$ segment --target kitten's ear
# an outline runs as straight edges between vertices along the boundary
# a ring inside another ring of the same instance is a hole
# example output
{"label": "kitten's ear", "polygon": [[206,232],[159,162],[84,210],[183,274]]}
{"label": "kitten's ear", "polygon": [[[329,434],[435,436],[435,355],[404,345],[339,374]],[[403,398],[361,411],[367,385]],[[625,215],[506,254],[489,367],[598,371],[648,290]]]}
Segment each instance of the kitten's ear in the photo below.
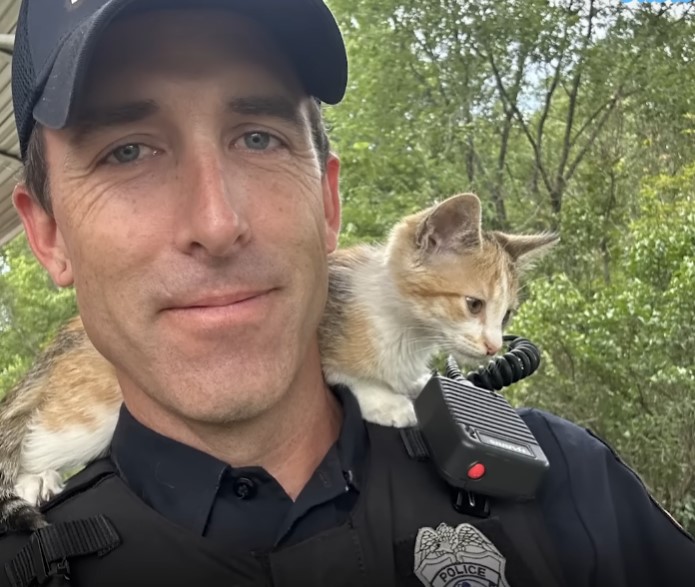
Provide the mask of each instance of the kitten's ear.
{"label": "kitten's ear", "polygon": [[554,233],[543,233],[535,235],[515,235],[494,231],[490,233],[510,256],[520,270],[526,270],[530,268],[534,262],[539,260],[549,252],[560,240],[559,235]]}
{"label": "kitten's ear", "polygon": [[416,233],[416,245],[422,250],[428,252],[438,252],[443,251],[456,252],[480,246],[482,241],[481,226],[481,208],[480,201],[475,194],[461,194],[447,199],[433,208],[418,225]]}

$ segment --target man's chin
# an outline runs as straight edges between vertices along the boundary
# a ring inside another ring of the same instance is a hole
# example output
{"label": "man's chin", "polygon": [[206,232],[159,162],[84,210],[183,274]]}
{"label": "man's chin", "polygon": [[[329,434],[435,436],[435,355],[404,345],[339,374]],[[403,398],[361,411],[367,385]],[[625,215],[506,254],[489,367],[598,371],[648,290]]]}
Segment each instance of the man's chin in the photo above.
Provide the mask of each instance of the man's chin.
{"label": "man's chin", "polygon": [[209,391],[201,389],[196,393],[188,397],[178,399],[172,398],[174,410],[183,418],[198,425],[221,426],[227,426],[250,421],[269,411],[279,400],[278,394],[265,390],[242,388],[245,384],[241,381],[236,389],[228,388],[211,398]]}
{"label": "man's chin", "polygon": [[211,357],[203,364],[190,364],[190,369],[178,369],[167,378],[171,387],[171,397],[176,398],[181,405],[186,405],[188,411],[214,415],[217,410],[224,419],[228,413],[243,415],[267,408],[277,400],[290,385],[284,374],[292,371],[291,366],[285,365],[286,369],[282,371],[267,365],[262,361],[243,360],[241,356],[231,360],[218,356]]}

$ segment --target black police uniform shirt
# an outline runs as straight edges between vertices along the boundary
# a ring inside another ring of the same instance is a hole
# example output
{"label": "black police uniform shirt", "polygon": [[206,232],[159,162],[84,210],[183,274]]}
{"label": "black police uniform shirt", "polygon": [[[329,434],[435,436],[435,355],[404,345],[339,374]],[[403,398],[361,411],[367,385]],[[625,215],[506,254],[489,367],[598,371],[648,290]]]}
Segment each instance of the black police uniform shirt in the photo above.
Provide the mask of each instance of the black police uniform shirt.
{"label": "black police uniform shirt", "polygon": [[343,406],[343,423],[338,440],[329,450],[304,488],[293,502],[280,484],[261,467],[233,468],[212,456],[158,434],[142,425],[123,406],[112,442],[111,457],[120,475],[141,499],[170,520],[198,534],[220,542],[231,549],[261,551],[298,542],[327,529],[341,525],[346,519],[359,494],[360,480],[367,449],[367,434],[356,399],[343,389],[338,396]]}
{"label": "black police uniform shirt", "polygon": [[[141,425],[124,408],[115,432],[111,456],[122,477],[146,503],[172,521],[212,540],[219,541],[231,548],[239,545],[245,550],[260,550],[294,543],[344,522],[358,497],[368,451],[368,438],[356,399],[346,390],[338,387],[335,391],[343,407],[344,419],[338,441],[329,451],[294,503],[268,473],[258,467],[234,468],[206,454],[159,435]],[[649,575],[657,565],[694,561],[695,543],[651,497],[640,480],[605,443],[582,428],[555,416],[536,410],[520,410],[521,415],[540,443],[551,465],[537,500],[569,587],[601,583],[599,577],[616,565],[632,567],[626,576],[639,577],[642,571]],[[695,564],[687,563],[682,568],[695,569]]]}

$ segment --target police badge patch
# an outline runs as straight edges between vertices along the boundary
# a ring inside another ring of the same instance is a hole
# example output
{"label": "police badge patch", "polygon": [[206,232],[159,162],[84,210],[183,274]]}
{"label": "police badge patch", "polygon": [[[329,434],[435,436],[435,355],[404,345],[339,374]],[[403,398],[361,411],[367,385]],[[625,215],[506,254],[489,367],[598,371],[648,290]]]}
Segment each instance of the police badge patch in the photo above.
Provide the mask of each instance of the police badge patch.
{"label": "police badge patch", "polygon": [[416,576],[427,587],[510,587],[504,575],[506,561],[491,541],[481,532],[472,525],[464,523],[455,528],[442,523],[435,529],[425,527],[420,529],[415,542],[414,555],[414,568]]}

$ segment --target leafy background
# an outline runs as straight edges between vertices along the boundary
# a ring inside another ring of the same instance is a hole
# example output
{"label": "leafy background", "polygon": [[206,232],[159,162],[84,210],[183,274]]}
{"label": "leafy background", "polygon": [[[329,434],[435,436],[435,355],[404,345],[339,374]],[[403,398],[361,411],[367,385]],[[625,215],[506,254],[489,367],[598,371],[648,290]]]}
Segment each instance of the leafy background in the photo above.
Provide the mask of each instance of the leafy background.
{"label": "leafy background", "polygon": [[[695,13],[692,4],[652,4],[566,0],[427,0],[329,0],[345,34],[351,61],[350,88],[343,104],[325,110],[333,144],[342,159],[344,215],[342,246],[380,239],[398,217],[457,192],[474,191],[483,199],[486,226],[518,232],[558,229],[563,244],[535,270],[523,293],[525,301],[509,330],[534,340],[545,354],[541,373],[509,390],[513,403],[544,408],[588,427],[610,442],[643,477],[652,491],[681,522],[695,531],[695,295],[695,92]],[[71,290],[58,291],[34,262],[21,236],[0,251],[0,391],[10,389],[63,321],[76,311]]]}

